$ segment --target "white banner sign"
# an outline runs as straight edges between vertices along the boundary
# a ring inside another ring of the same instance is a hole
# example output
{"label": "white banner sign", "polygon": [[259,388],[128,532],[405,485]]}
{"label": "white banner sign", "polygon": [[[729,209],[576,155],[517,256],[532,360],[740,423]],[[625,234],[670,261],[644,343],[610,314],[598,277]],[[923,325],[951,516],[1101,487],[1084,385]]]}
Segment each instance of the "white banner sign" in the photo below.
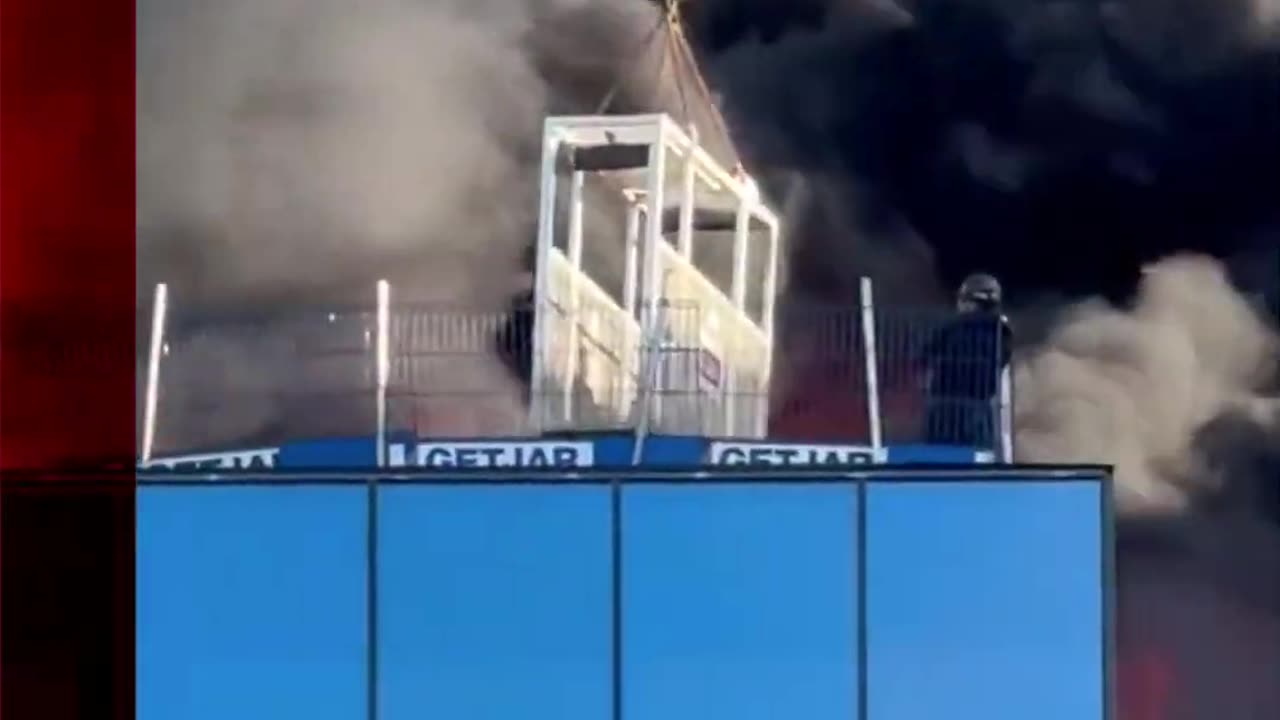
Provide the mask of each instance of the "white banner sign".
{"label": "white banner sign", "polygon": [[389,448],[388,464],[392,467],[513,468],[573,468],[590,467],[594,461],[593,445],[589,442],[534,441],[530,442],[429,442],[410,445],[393,443]]}
{"label": "white banner sign", "polygon": [[264,469],[275,467],[279,450],[275,448],[265,448],[263,449],[248,450],[220,453],[213,453],[154,459],[139,466],[148,469],[191,470],[231,470]]}
{"label": "white banner sign", "polygon": [[780,444],[721,442],[712,442],[709,447],[708,460],[711,465],[748,466],[756,465],[777,466],[855,465],[885,463],[886,452],[865,446]]}

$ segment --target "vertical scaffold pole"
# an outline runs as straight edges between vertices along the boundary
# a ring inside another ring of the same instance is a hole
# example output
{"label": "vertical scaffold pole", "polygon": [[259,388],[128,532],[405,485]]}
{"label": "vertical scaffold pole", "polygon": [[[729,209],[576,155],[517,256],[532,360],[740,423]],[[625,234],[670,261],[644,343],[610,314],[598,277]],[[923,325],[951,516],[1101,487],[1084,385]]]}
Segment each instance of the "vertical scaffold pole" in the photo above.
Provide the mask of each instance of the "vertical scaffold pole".
{"label": "vertical scaffold pole", "polygon": [[561,421],[572,424],[576,419],[574,415],[577,378],[580,370],[579,365],[580,328],[583,322],[581,302],[581,285],[580,281],[583,258],[583,223],[585,171],[575,171],[571,174],[567,248],[570,264],[573,270],[570,281],[568,343],[569,351],[564,359],[567,365],[562,391]]}
{"label": "vertical scaffold pole", "polygon": [[649,217],[644,228],[643,244],[645,267],[641,269],[641,308],[653,309],[658,298],[662,295],[661,280],[663,264],[660,252],[660,245],[666,242],[663,236],[662,220],[665,207],[664,186],[667,154],[665,124],[660,122],[656,136],[649,149],[646,202]]}
{"label": "vertical scaffold pole", "polygon": [[864,276],[860,281],[861,319],[864,350],[864,366],[867,395],[867,405],[870,439],[873,449],[878,453],[883,449],[883,443],[881,421],[881,410],[879,393],[876,333],[876,323],[872,282],[870,278]]}
{"label": "vertical scaffold pole", "polygon": [[640,271],[640,239],[645,210],[642,194],[627,191],[626,196],[629,205],[626,218],[623,293],[623,305],[626,315],[626,338],[622,351],[620,390],[622,395],[620,408],[632,408],[639,398],[639,389],[628,384],[627,379],[643,372],[643,330],[633,334],[629,328],[637,326],[638,278]]}
{"label": "vertical scaffold pole", "polygon": [[1012,372],[1011,368],[1006,366],[1002,371],[1000,379],[1000,399],[999,416],[1001,436],[1000,459],[1004,464],[1011,464],[1014,459],[1013,416],[1013,391]]}
{"label": "vertical scaffold pole", "polygon": [[693,257],[693,223],[695,204],[696,176],[695,151],[699,141],[696,127],[690,126],[688,130],[689,143],[684,146],[685,153],[682,178],[677,246],[680,254],[686,259],[692,261]]}
{"label": "vertical scaffold pole", "polygon": [[160,283],[155,286],[147,374],[144,404],[144,417],[141,453],[141,461],[144,466],[152,460],[157,419],[159,370],[163,347],[167,312],[167,284]]}
{"label": "vertical scaffold pole", "polygon": [[746,288],[749,257],[749,238],[754,201],[744,198],[739,200],[735,216],[732,255],[731,299],[735,307],[742,312],[746,312]]}
{"label": "vertical scaffold pole", "polygon": [[529,429],[540,430],[545,419],[543,403],[547,368],[548,336],[554,329],[548,325],[547,312],[549,308],[550,280],[555,223],[557,180],[557,158],[561,145],[561,137],[550,118],[544,124],[540,179],[539,217],[536,243],[535,280],[533,307],[533,330],[529,406]]}
{"label": "vertical scaffold pole", "polygon": [[768,243],[763,295],[763,304],[761,322],[767,338],[769,355],[765,360],[765,369],[756,434],[761,438],[767,437],[768,429],[769,401],[773,379],[772,375],[775,351],[775,316],[779,254],[779,229],[777,223],[771,220],[768,223]]}
{"label": "vertical scaffold pole", "polygon": [[665,332],[666,312],[660,304],[665,292],[664,284],[666,263],[663,258],[665,240],[662,226],[664,214],[667,144],[666,121],[664,117],[658,124],[657,132],[649,151],[646,197],[647,215],[643,240],[644,266],[641,270],[641,311],[645,319],[641,324],[643,338],[647,339],[645,354],[645,375],[642,380],[641,395],[645,404],[653,403],[655,408],[646,408],[646,413],[661,415],[662,394],[657,386],[662,380],[661,364],[664,358],[662,336]]}
{"label": "vertical scaffold pole", "polygon": [[628,316],[634,319],[636,317],[638,277],[639,273],[639,249],[641,225],[644,215],[644,207],[642,199],[635,197],[628,197],[629,206],[626,218],[625,233],[624,275],[623,304]]}
{"label": "vertical scaffold pole", "polygon": [[772,349],[775,336],[774,332],[777,289],[778,269],[780,254],[780,234],[777,222],[768,222],[769,238],[768,252],[765,273],[762,324]]}
{"label": "vertical scaffold pole", "polygon": [[376,317],[377,327],[376,354],[377,373],[376,394],[376,459],[378,468],[385,467],[387,458],[387,395],[390,365],[389,350],[389,318],[390,290],[388,281],[384,279],[377,282],[377,313]]}

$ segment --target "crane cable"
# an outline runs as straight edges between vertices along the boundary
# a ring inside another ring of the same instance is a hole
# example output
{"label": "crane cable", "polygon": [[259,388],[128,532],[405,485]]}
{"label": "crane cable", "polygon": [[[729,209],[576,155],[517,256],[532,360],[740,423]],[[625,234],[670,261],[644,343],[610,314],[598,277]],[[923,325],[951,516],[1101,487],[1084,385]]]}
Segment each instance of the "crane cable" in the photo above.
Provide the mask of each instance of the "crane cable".
{"label": "crane cable", "polygon": [[664,43],[663,64],[659,71],[659,83],[661,79],[661,73],[669,61],[674,68],[673,78],[680,104],[682,119],[689,126],[695,125],[689,113],[688,106],[685,94],[682,73],[682,54],[676,46],[681,40],[679,33],[679,0],[666,0],[666,11],[664,15],[668,29],[669,41]]}
{"label": "crane cable", "polygon": [[[691,124],[685,99],[683,78],[679,68],[686,68],[695,83],[695,90],[710,112],[710,119],[719,133],[727,142],[731,142],[731,134],[719,106],[711,92],[700,69],[685,32],[680,10],[683,0],[664,0],[668,26],[673,41],[667,46],[678,68],[675,74],[675,79],[686,122]],[[734,172],[740,174],[744,172],[741,162],[735,157]]]}
{"label": "crane cable", "polygon": [[[659,30],[666,26],[669,41],[665,45],[656,75],[655,85],[661,87],[662,74],[669,61],[674,69],[674,81],[683,119],[686,124],[692,125],[682,72],[687,72],[693,77],[696,93],[710,110],[710,119],[721,136],[727,140],[731,137],[727,123],[703,76],[683,28],[683,22],[680,10],[684,0],[662,0],[662,10],[658,20],[638,43],[636,50],[627,54],[633,58],[642,55],[653,41]],[[596,108],[595,114],[601,115],[607,112],[623,82],[624,75],[620,72]],[[735,158],[735,172],[743,173],[742,163]]]}
{"label": "crane cable", "polygon": [[[663,26],[666,18],[660,17],[659,19],[637,44],[634,49],[626,54],[625,59],[631,60],[640,57],[649,46],[657,33]],[[596,108],[594,115],[601,115],[607,112],[623,82],[623,73],[619,72]]]}

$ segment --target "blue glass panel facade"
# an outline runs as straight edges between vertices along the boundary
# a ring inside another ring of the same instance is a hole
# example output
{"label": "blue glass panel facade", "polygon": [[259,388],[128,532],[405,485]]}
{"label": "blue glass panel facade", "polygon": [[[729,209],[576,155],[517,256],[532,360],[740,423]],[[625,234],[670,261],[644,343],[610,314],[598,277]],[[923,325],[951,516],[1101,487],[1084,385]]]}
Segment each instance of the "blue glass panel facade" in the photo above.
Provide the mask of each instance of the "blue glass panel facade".
{"label": "blue glass panel facade", "polygon": [[210,720],[305,717],[309,720],[347,720],[364,716],[366,704],[366,539],[365,491],[358,487],[161,487],[140,489],[137,501],[137,717],[141,720]]}
{"label": "blue glass panel facade", "polygon": [[1102,718],[1103,630],[1101,559],[1100,485],[1083,483],[939,483],[870,484],[867,494],[867,572],[866,579],[869,716],[910,720],[936,718],[943,707],[949,717],[993,720]]}
{"label": "blue glass panel facade", "polygon": [[568,720],[593,720],[608,716],[611,699],[611,613],[609,496],[608,489],[576,487],[399,487],[385,488],[380,495],[378,568],[380,717],[387,720],[433,717],[488,719],[538,717]]}
{"label": "blue glass panel facade", "polygon": [[625,493],[623,575],[625,717],[637,720],[679,720],[718,717],[752,720],[784,717],[853,718],[856,694],[854,556],[855,493],[850,487],[752,486],[659,486],[630,488]]}
{"label": "blue glass panel facade", "polygon": [[[620,483],[577,478],[515,485],[396,483],[377,488],[376,531],[370,534],[367,486],[235,486],[210,483],[142,487],[138,496],[138,717],[171,720],[237,717],[366,718],[375,706],[378,718],[614,718],[615,701],[627,720],[778,717],[877,718],[1100,718],[1105,712],[1105,526],[1102,478],[1057,482],[1035,477],[965,482],[892,477],[877,471],[846,477],[779,477],[777,482],[731,480]],[[370,634],[370,597],[378,631]]]}

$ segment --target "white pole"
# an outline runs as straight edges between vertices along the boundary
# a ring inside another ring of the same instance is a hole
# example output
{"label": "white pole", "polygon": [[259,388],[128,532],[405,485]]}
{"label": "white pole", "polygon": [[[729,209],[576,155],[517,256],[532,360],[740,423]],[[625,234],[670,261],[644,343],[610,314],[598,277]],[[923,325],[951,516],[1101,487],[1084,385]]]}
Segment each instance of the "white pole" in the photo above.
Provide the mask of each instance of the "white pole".
{"label": "white pole", "polygon": [[[626,218],[624,274],[624,307],[627,317],[625,325],[626,337],[622,350],[621,377],[622,408],[633,407],[639,395],[638,388],[629,388],[629,379],[643,371],[643,330],[638,321],[643,319],[637,316],[637,292],[640,256],[639,249],[641,226],[645,213],[642,196],[626,193],[630,204]],[[634,326],[639,331],[633,335],[631,330]]]}
{"label": "white pole", "polygon": [[152,459],[157,418],[159,370],[164,338],[164,330],[167,314],[167,284],[160,283],[155,286],[148,363],[148,369],[144,410],[144,418],[141,459],[144,466]]}
{"label": "white pole", "polygon": [[540,199],[538,229],[535,248],[536,254],[534,299],[532,308],[533,322],[529,410],[529,429],[539,429],[542,424],[543,396],[544,392],[546,356],[548,352],[548,335],[550,328],[545,315],[549,307],[549,299],[551,252],[554,239],[554,225],[556,206],[556,161],[560,146],[560,140],[552,130],[550,118],[544,126],[540,182]]}
{"label": "white pole", "polygon": [[733,265],[731,283],[731,290],[732,300],[736,308],[745,312],[746,306],[746,279],[748,264],[748,241],[751,217],[752,201],[740,199],[735,217],[733,244]]}
{"label": "white pole", "polygon": [[645,377],[640,378],[642,386],[640,396],[646,407],[651,402],[660,403],[661,394],[654,392],[655,387],[644,387],[650,383],[647,376],[653,375],[656,381],[662,381],[657,370],[663,351],[658,333],[662,331],[663,320],[659,305],[663,293],[662,282],[663,269],[660,246],[666,242],[663,236],[662,220],[665,206],[664,191],[667,145],[665,122],[660,120],[656,137],[649,150],[646,201],[647,217],[644,240],[645,261],[641,273],[641,307],[645,317],[642,323],[642,339],[648,338],[646,352]]}
{"label": "white pole", "polygon": [[765,359],[765,370],[762,384],[764,395],[760,400],[761,406],[757,428],[758,436],[767,438],[769,402],[771,394],[775,336],[774,328],[780,243],[778,225],[774,222],[768,222],[769,235],[763,294],[762,324],[767,340],[768,355]]}
{"label": "white pole", "polygon": [[585,172],[575,171],[571,174],[567,246],[569,262],[573,270],[570,281],[568,352],[565,361],[567,366],[562,391],[561,419],[566,423],[573,422],[573,405],[578,367],[579,328],[582,321],[580,302],[580,277],[583,255],[583,213]]}
{"label": "white pole", "polygon": [[[1011,464],[1014,460],[1013,425],[1012,380],[1012,371],[1007,365],[1002,371],[1000,381],[1000,404],[999,413],[1000,417],[1001,443],[1000,453],[1002,461],[1007,464]],[[1001,348],[1001,353],[1005,350]]]}
{"label": "white pole", "polygon": [[868,415],[871,445],[878,453],[883,447],[878,377],[876,342],[876,327],[872,283],[870,278],[864,277],[860,279],[861,313],[864,347],[864,360]]}
{"label": "white pole", "polygon": [[767,261],[765,271],[762,325],[772,347],[774,339],[775,312],[780,254],[780,235],[778,225],[773,222],[769,222],[769,243]]}
{"label": "white pole", "polygon": [[655,320],[656,301],[661,293],[660,284],[661,267],[659,245],[664,242],[662,222],[665,206],[664,190],[666,149],[666,138],[663,124],[659,122],[659,130],[655,139],[649,150],[646,202],[648,214],[644,240],[646,267],[641,270],[642,307],[650,309],[650,323]]}
{"label": "white pole", "polygon": [[645,208],[639,199],[632,199],[627,213],[625,235],[624,284],[623,294],[624,298],[624,307],[630,317],[635,318],[637,299],[637,282],[639,254],[639,243],[640,223]]}
{"label": "white pole", "polygon": [[698,141],[696,128],[690,127],[690,144],[686,146],[686,153],[683,169],[681,202],[679,216],[678,241],[678,250],[685,259],[692,260],[693,254],[693,223],[695,204],[695,150]]}
{"label": "white pole", "polygon": [[376,455],[378,468],[385,467],[387,451],[387,393],[390,367],[389,348],[389,312],[390,296],[389,283],[385,279],[377,281],[377,331],[376,354],[377,371],[376,402],[377,423],[376,436]]}
{"label": "white pole", "polygon": [[[755,200],[753,197],[739,197],[735,217],[732,253],[732,272],[730,288],[730,299],[736,309],[749,317],[746,307],[746,287],[748,267],[748,246],[749,232]],[[744,433],[737,428],[738,405],[744,402],[751,402],[743,394],[748,391],[739,383],[739,374],[733,363],[727,363],[726,368],[726,396],[724,421],[726,426],[723,431],[735,437]]]}

